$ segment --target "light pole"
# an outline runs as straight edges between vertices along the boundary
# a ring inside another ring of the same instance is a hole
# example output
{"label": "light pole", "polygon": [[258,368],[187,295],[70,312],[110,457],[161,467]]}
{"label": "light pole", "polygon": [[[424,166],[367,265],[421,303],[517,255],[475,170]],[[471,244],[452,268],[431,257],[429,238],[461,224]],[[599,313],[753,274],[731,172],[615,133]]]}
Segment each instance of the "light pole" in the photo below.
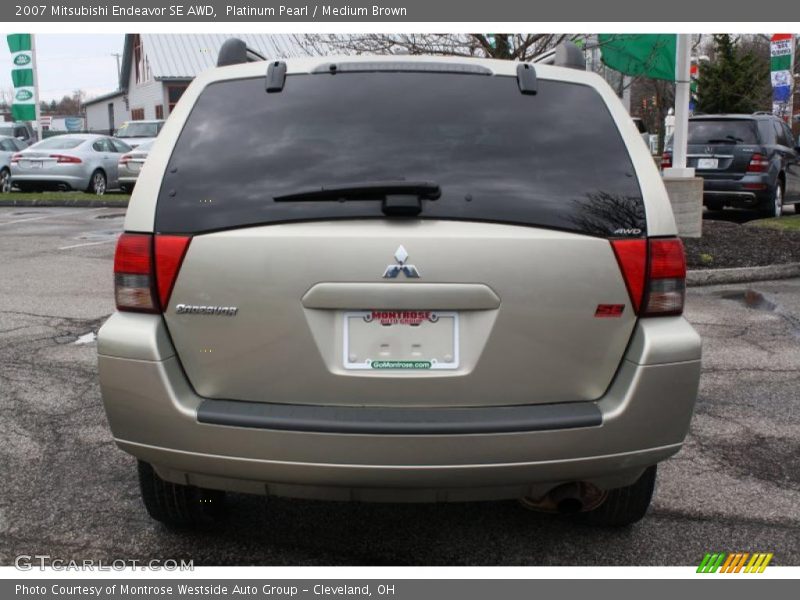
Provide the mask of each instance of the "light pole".
{"label": "light pole", "polygon": [[690,89],[690,57],[689,34],[677,34],[676,63],[675,121],[675,128],[673,140],[673,161],[671,167],[664,169],[664,177],[675,178],[693,178],[695,174],[694,169],[687,167],[687,148]]}

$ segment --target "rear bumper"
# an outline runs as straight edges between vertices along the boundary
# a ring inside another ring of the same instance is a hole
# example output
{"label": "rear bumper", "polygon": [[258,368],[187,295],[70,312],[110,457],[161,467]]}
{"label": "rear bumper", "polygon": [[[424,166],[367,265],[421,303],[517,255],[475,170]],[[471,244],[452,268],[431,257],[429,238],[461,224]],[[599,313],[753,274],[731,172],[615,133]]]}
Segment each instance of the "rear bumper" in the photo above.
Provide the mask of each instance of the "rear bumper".
{"label": "rear bumper", "polygon": [[87,188],[89,184],[89,175],[81,173],[77,174],[68,172],[58,173],[56,172],[45,174],[41,172],[20,172],[12,171],[11,180],[13,184],[21,183],[36,184],[48,188],[55,188],[61,185],[70,187],[71,189],[80,190]]}
{"label": "rear bumper", "polygon": [[697,392],[700,370],[700,338],[682,317],[640,321],[626,357],[607,393],[591,406],[599,413],[599,422],[564,422],[561,426],[513,431],[508,427],[471,433],[411,433],[407,430],[383,433],[323,430],[269,429],[262,423],[235,426],[198,422],[198,410],[205,401],[190,389],[158,316],[116,313],[99,332],[99,367],[103,400],[115,440],[122,449],[152,464],[164,479],[214,488],[302,497],[402,501],[489,499],[540,495],[562,482],[584,480],[608,489],[632,483],[645,468],[678,452],[688,429]]}
{"label": "rear bumper", "polygon": [[769,175],[747,175],[738,179],[714,179],[704,178],[704,200],[722,201],[726,204],[742,208],[753,207],[772,202],[775,183]]}

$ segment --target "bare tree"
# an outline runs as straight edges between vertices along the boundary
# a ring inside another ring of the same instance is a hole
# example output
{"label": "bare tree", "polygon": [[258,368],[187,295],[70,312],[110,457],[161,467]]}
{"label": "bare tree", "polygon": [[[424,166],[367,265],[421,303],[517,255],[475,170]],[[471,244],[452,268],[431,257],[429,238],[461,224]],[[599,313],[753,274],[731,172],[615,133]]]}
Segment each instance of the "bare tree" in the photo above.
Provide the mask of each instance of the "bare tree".
{"label": "bare tree", "polygon": [[368,54],[391,54],[406,53],[414,55],[421,54],[443,56],[482,57],[524,61],[553,48],[564,40],[583,40],[587,36],[580,34],[554,34],[533,33],[529,34],[352,34],[348,35],[332,34],[305,34],[295,36],[297,43],[312,55],[339,54],[349,55]]}
{"label": "bare tree", "polygon": [[13,102],[14,96],[14,88],[11,86],[0,87],[0,106],[5,110],[9,110]]}

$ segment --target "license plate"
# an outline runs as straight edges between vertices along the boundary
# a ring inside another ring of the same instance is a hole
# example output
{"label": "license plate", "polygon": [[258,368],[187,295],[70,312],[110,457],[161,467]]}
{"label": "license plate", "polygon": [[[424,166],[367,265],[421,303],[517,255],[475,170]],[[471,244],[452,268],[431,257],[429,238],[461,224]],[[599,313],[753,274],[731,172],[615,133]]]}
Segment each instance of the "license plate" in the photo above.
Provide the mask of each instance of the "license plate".
{"label": "license plate", "polygon": [[43,167],[43,162],[41,161],[26,161],[26,162],[25,166],[32,169],[38,169]]}
{"label": "license plate", "polygon": [[128,165],[129,170],[133,172],[139,172],[141,168],[141,163],[137,162],[129,162]]}
{"label": "license plate", "polygon": [[718,159],[714,158],[698,158],[697,168],[702,169],[718,169]]}
{"label": "license plate", "polygon": [[459,365],[458,334],[459,328],[458,313],[445,311],[409,310],[370,310],[344,313],[343,344],[343,364],[345,369],[401,372],[449,369],[457,369]]}

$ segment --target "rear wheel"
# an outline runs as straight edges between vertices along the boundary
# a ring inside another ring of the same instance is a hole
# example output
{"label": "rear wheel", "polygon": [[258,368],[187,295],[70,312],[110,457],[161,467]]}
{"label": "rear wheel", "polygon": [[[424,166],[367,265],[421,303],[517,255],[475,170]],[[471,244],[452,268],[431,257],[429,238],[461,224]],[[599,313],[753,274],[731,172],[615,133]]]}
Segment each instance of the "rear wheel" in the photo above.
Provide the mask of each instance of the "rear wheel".
{"label": "rear wheel", "polygon": [[106,191],[106,187],[107,183],[105,174],[101,170],[97,170],[91,175],[89,186],[87,190],[88,193],[93,193],[97,195],[103,195]]}
{"label": "rear wheel", "polygon": [[764,207],[762,211],[763,216],[769,218],[777,218],[782,215],[783,207],[783,184],[779,181],[776,186],[772,200],[772,202]]}
{"label": "rear wheel", "polygon": [[603,526],[618,527],[630,525],[642,519],[645,515],[650,504],[655,485],[657,466],[653,465],[647,469],[635,483],[626,487],[609,490],[605,501],[593,510],[581,514],[581,517],[591,524]]}
{"label": "rear wheel", "polygon": [[149,515],[153,518],[172,528],[189,528],[209,525],[221,518],[224,512],[224,492],[168,482],[160,478],[149,463],[138,461],[138,470],[140,489],[144,505]]}
{"label": "rear wheel", "polygon": [[0,193],[6,193],[11,191],[11,181],[10,172],[8,168],[3,168],[0,172]]}

